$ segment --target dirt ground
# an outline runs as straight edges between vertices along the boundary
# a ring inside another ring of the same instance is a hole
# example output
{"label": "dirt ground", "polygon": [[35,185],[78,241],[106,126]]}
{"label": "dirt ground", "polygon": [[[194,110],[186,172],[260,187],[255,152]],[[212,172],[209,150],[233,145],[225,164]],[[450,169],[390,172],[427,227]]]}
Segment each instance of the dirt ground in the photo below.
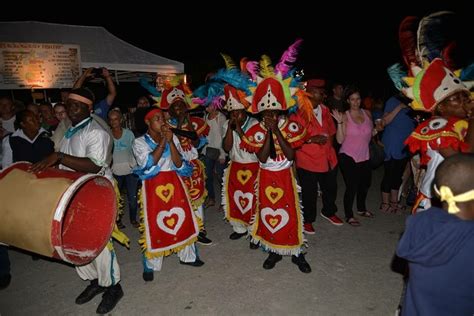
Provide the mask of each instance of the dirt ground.
{"label": "dirt ground", "polygon": [[[223,221],[223,214],[219,212],[217,206],[206,210],[206,225],[208,236],[215,242],[209,246],[199,246],[199,255],[206,264],[199,268],[180,265],[176,254],[166,258],[161,272],[156,272],[154,282],[143,282],[140,251],[137,243],[138,231],[125,220],[126,232],[132,240],[130,250],[116,244],[118,260],[120,264],[124,296],[112,313],[116,315],[289,315],[393,315],[400,299],[402,280],[400,275],[391,271],[390,265],[399,236],[403,230],[405,215],[388,215],[377,212],[380,201],[379,192],[382,169],[373,173],[374,178],[368,199],[368,207],[376,213],[376,219],[360,218],[362,226],[357,228],[345,224],[341,227],[334,226],[318,215],[315,225],[316,234],[307,237],[309,246],[306,257],[313,270],[310,274],[302,274],[287,256],[272,270],[263,270],[262,265],[267,256],[262,250],[250,250],[248,240],[231,240],[227,237],[232,231],[230,225]],[[84,305],[75,305],[75,297],[89,284],[79,278],[73,267],[60,262],[45,260],[33,261],[30,255],[11,249],[10,256],[12,264],[12,282],[8,288],[0,292],[0,315],[93,315],[100,301],[100,295]],[[345,184],[339,176],[338,213],[343,218],[342,199]]]}

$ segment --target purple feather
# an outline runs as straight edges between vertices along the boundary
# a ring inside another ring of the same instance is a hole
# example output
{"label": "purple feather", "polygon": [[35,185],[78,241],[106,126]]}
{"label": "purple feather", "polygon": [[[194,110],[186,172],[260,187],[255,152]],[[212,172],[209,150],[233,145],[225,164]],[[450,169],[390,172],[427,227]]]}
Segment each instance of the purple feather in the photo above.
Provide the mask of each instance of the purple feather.
{"label": "purple feather", "polygon": [[223,99],[220,97],[214,97],[211,102],[209,106],[210,106],[215,109],[221,109],[223,105]]}
{"label": "purple feather", "polygon": [[256,79],[258,75],[259,70],[259,66],[257,61],[248,61],[246,65],[246,70],[247,70],[249,74],[252,79],[252,80],[256,80]]}
{"label": "purple feather", "polygon": [[297,39],[283,54],[279,62],[275,67],[276,73],[281,73],[282,77],[285,77],[291,68],[291,65],[296,61],[296,57],[299,49],[303,40],[301,39]]}
{"label": "purple feather", "polygon": [[193,103],[201,105],[205,105],[207,101],[207,98],[196,98],[198,97],[192,99]]}

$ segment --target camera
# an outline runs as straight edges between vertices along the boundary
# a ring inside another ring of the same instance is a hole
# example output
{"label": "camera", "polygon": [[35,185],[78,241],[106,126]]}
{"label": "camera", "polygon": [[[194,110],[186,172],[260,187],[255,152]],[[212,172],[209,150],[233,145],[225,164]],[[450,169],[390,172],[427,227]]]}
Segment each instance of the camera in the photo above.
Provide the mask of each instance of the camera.
{"label": "camera", "polygon": [[95,77],[101,77],[103,72],[103,68],[94,68],[92,71],[92,75]]}

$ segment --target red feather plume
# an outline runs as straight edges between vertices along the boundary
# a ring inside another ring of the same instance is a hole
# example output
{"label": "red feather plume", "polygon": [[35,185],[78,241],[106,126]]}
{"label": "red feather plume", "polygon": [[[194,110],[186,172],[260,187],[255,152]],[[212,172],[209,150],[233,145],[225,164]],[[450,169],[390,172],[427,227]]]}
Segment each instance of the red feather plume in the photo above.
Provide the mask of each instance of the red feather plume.
{"label": "red feather plume", "polygon": [[409,70],[412,64],[419,65],[419,61],[416,54],[417,48],[417,34],[418,26],[420,19],[415,16],[406,16],[400,24],[399,29],[399,41],[402,54],[405,64]]}

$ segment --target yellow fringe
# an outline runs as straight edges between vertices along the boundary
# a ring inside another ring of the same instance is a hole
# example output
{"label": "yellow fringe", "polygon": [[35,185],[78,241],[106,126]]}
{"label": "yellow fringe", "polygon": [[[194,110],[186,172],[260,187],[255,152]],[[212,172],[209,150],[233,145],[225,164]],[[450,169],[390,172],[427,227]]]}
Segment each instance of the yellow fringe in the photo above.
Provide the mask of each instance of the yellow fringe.
{"label": "yellow fringe", "polygon": [[108,250],[112,252],[113,250],[114,252],[113,242],[110,240],[109,240],[106,246],[108,249]]}
{"label": "yellow fringe", "polygon": [[[198,162],[201,166],[202,174],[203,175],[204,191],[203,195],[197,200],[193,200],[190,198],[192,208],[195,210],[197,210],[199,206],[203,205],[206,198],[207,198],[208,194],[205,184],[207,179],[207,177],[204,164],[199,160],[197,160],[197,164]],[[189,198],[190,197],[189,190],[187,186],[183,183],[185,189],[188,193]]]}
{"label": "yellow fringe", "polygon": [[186,247],[190,245],[191,245],[197,241],[197,237],[193,237],[195,238],[191,238],[188,242],[172,249],[167,250],[153,253],[151,253],[147,251],[144,252],[147,259],[157,258],[159,257],[168,256],[174,253],[177,253],[182,250]]}
{"label": "yellow fringe", "polygon": [[203,205],[206,198],[207,198],[208,194],[207,190],[205,190],[203,195],[197,200],[191,200],[191,205],[194,210],[197,210],[199,206]]}
{"label": "yellow fringe", "polygon": [[116,194],[117,212],[117,220],[121,219],[124,213],[124,201],[119,190],[117,181],[116,181],[114,177],[114,189]]}
{"label": "yellow fringe", "polygon": [[128,236],[118,228],[118,227],[115,223],[114,228],[112,234],[112,238],[119,242],[121,244],[128,248],[130,248],[130,240]]}

